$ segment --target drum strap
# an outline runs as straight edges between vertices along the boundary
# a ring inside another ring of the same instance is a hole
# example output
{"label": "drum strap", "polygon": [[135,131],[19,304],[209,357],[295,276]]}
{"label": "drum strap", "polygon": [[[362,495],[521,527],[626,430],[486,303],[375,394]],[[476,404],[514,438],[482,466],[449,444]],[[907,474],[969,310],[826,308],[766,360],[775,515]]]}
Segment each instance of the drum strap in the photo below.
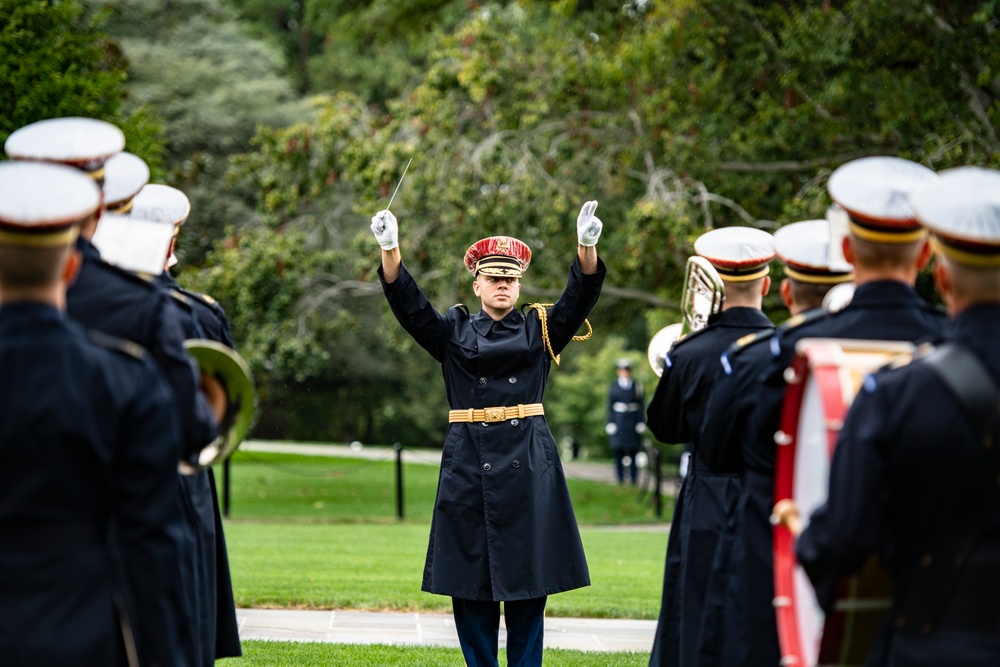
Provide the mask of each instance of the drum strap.
{"label": "drum strap", "polygon": [[979,437],[982,446],[931,522],[927,547],[916,566],[909,584],[896,600],[896,625],[928,634],[940,623],[947,608],[959,610],[957,622],[980,618],[982,622],[995,625],[1000,612],[996,592],[972,582],[956,595],[970,555],[990,514],[1000,500],[1000,419],[996,419],[1000,398],[996,385],[976,356],[960,346],[947,343],[921,359],[944,383],[962,407]]}

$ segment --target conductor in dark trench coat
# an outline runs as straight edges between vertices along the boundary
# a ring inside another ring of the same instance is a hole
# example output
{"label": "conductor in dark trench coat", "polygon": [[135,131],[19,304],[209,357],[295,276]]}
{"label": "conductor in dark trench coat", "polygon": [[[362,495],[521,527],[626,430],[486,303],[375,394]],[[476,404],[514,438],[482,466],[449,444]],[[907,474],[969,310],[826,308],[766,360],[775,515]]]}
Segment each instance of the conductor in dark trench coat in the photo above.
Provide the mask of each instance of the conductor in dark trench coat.
{"label": "conductor in dark trench coat", "polygon": [[501,600],[506,621],[508,666],[541,666],[544,607],[548,595],[590,585],[589,572],[556,445],[545,421],[542,400],[551,363],[568,344],[598,300],[606,270],[595,249],[603,224],[593,215],[598,202],[586,202],[577,218],[578,252],[562,296],[556,304],[518,310],[519,280],[531,260],[530,248],[517,239],[501,236],[483,239],[468,249],[464,264],[474,277],[473,290],[482,303],[478,314],[458,305],[441,314],[429,303],[403,264],[398,245],[398,223],[390,211],[380,211],[372,220],[372,229],[382,249],[381,282],[391,309],[405,330],[442,365],[450,414],[421,590],[452,597],[457,632],[468,667],[496,666]]}

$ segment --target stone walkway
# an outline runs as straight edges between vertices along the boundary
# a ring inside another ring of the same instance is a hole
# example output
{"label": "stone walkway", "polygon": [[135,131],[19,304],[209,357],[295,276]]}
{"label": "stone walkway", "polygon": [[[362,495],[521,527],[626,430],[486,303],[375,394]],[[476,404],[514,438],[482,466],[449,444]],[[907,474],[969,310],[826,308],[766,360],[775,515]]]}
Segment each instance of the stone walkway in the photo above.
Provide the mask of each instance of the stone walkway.
{"label": "stone walkway", "polygon": [[[237,613],[241,639],[262,639],[276,641],[290,641],[459,647],[453,619],[450,614],[346,611],[323,611],[240,609]],[[656,622],[651,620],[554,618],[546,617],[545,621],[544,644],[546,648],[572,649],[586,651],[622,651],[647,652],[651,650]],[[505,629],[501,620],[500,647],[505,647]]]}

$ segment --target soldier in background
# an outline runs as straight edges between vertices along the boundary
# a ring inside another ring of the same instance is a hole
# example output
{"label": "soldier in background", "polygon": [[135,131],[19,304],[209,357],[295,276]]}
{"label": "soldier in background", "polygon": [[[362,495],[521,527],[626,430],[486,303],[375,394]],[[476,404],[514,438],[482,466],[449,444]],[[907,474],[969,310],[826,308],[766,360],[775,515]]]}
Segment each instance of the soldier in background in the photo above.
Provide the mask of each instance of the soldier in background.
{"label": "soldier in background", "polygon": [[72,245],[82,221],[99,215],[100,191],[93,181],[74,169],[57,165],[11,162],[0,164],[0,368],[0,448],[4,453],[0,487],[0,665],[42,667],[70,665],[187,665],[183,647],[189,644],[179,563],[183,530],[177,495],[177,463],[181,450],[179,412],[157,365],[135,344],[86,330],[65,317],[65,292],[80,264]]}
{"label": "soldier in background", "polygon": [[645,410],[642,384],[632,378],[632,363],[627,359],[620,359],[616,364],[616,380],[611,383],[608,392],[606,430],[614,458],[616,476],[619,484],[624,484],[625,458],[629,459],[629,478],[632,485],[637,484],[637,467],[636,458],[641,446],[642,435],[646,430],[644,415]]}

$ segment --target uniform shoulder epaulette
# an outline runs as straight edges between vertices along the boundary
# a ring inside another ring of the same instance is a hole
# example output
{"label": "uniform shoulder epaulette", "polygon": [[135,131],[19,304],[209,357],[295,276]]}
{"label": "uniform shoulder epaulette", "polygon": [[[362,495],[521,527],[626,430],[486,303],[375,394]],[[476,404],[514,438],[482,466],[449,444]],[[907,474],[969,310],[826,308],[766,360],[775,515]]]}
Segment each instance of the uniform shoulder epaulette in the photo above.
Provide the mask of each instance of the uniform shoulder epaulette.
{"label": "uniform shoulder epaulette", "polygon": [[774,331],[776,335],[781,334],[806,324],[830,317],[830,313],[822,307],[817,308],[813,308],[797,314],[791,317],[776,327]]}
{"label": "uniform shoulder epaulette", "polygon": [[731,344],[724,352],[721,356],[720,360],[726,375],[730,375],[733,369],[729,360],[733,357],[756,343],[770,339],[775,335],[775,327],[770,327],[744,335]]}
{"label": "uniform shoulder epaulette", "polygon": [[100,259],[102,265],[115,274],[128,280],[134,284],[141,285],[148,289],[156,287],[153,281],[153,277],[149,274],[142,274],[127,270]]}
{"label": "uniform shoulder epaulette", "polygon": [[671,348],[671,351],[687,343],[696,338],[708,330],[710,327],[705,327],[696,331],[690,332],[679,337],[673,344]]}
{"label": "uniform shoulder epaulette", "polygon": [[785,334],[807,324],[825,319],[829,317],[832,313],[821,307],[817,307],[794,315],[774,329],[774,335],[770,341],[772,356],[779,357],[781,353],[782,340]]}
{"label": "uniform shoulder epaulette", "polygon": [[170,287],[167,291],[172,298],[183,306],[188,311],[192,310],[193,308],[191,300],[187,295],[176,289]]}
{"label": "uniform shoulder epaulette", "polygon": [[138,344],[129,340],[116,337],[90,328],[87,332],[87,337],[90,342],[104,348],[124,353],[132,357],[139,359],[144,359],[147,354],[145,348]]}
{"label": "uniform shoulder epaulette", "polygon": [[468,307],[465,304],[459,303],[453,306],[452,309],[457,309],[463,312],[467,318],[471,315]]}
{"label": "uniform shoulder epaulette", "polygon": [[214,298],[207,294],[191,291],[179,286],[174,289],[189,299],[199,302],[208,307],[214,310],[221,310],[221,307]]}
{"label": "uniform shoulder epaulette", "polygon": [[764,329],[744,335],[731,344],[725,351],[726,357],[731,357],[736,354],[758,342],[766,340],[775,335],[776,330],[773,326]]}

